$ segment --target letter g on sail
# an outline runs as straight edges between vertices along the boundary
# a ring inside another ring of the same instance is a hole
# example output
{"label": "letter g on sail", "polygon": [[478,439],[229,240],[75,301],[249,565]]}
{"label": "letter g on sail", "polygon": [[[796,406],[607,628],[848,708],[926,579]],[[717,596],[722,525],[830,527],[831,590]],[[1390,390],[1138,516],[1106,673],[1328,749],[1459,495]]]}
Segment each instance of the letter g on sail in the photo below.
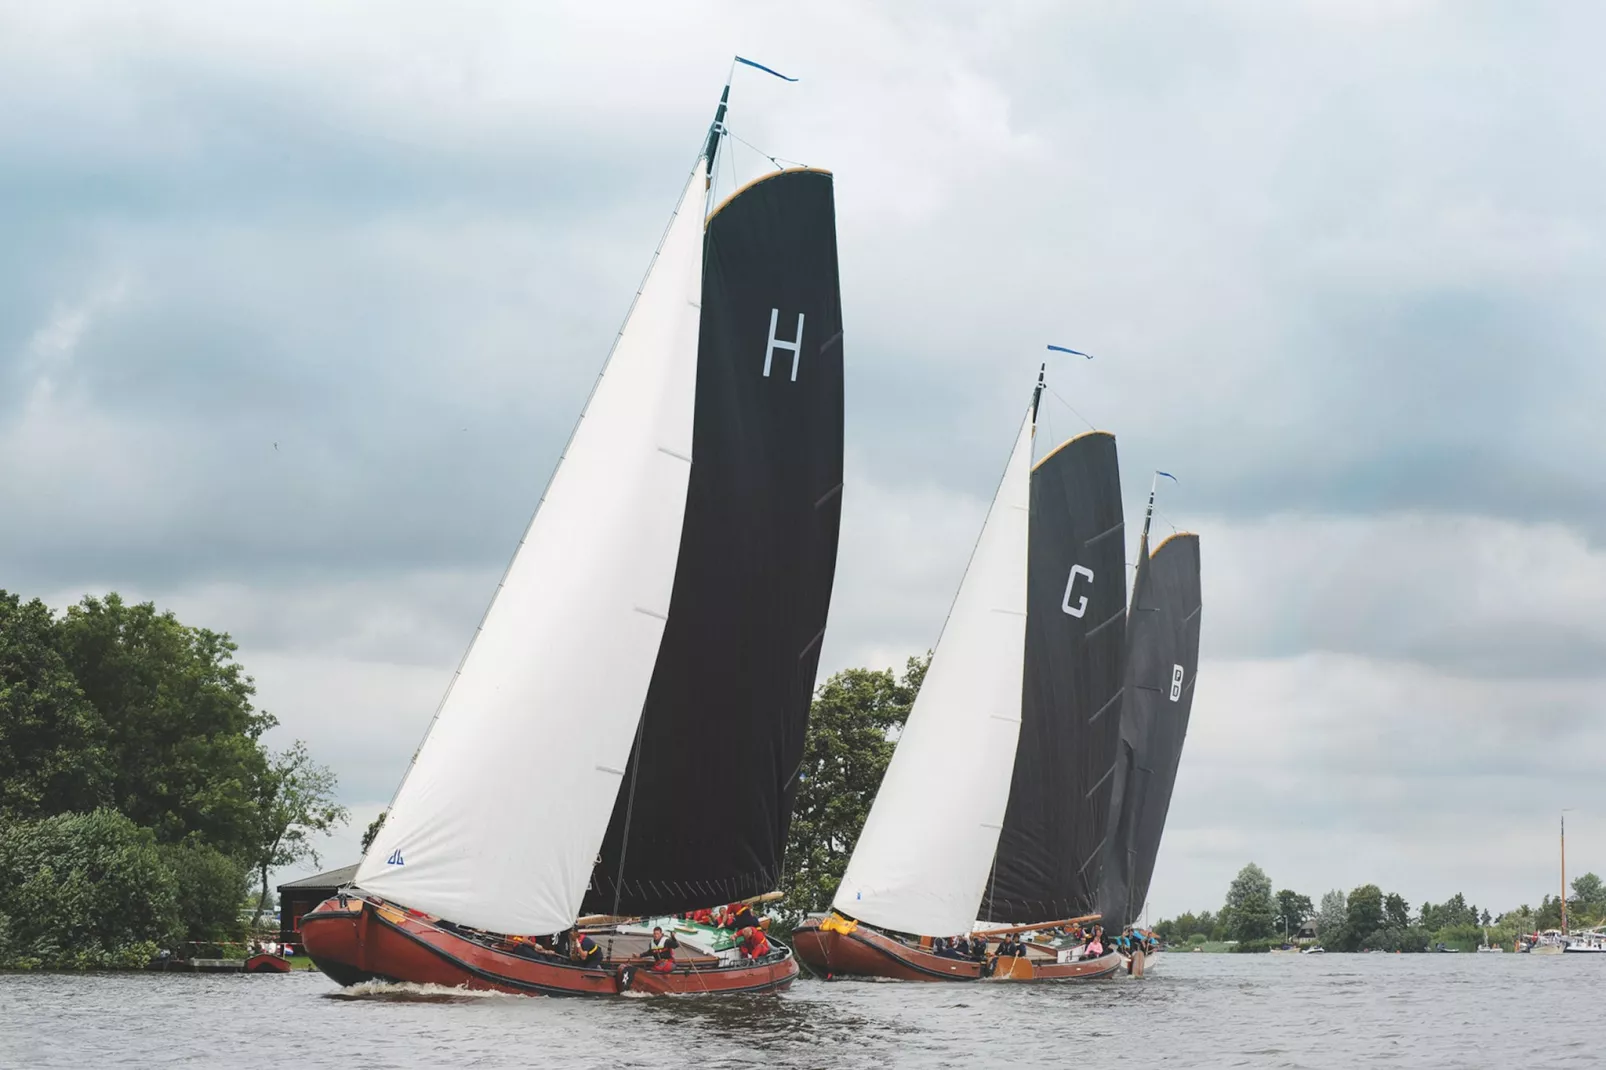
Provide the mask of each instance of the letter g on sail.
{"label": "letter g on sail", "polygon": [[1062,608],[1065,613],[1073,617],[1080,618],[1084,616],[1088,603],[1087,595],[1078,596],[1077,604],[1073,607],[1071,599],[1079,575],[1084,576],[1091,582],[1094,578],[1093,571],[1079,564],[1075,564],[1070,571],[1062,604]]}

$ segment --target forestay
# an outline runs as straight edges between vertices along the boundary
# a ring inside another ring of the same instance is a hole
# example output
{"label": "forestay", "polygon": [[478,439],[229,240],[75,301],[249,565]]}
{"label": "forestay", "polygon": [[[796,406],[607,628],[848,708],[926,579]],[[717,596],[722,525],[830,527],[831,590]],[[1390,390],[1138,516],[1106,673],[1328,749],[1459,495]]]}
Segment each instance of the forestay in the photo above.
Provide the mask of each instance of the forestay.
{"label": "forestay", "polygon": [[941,935],[968,931],[974,926],[1004,815],[1019,734],[1027,602],[1027,565],[1033,420],[1028,412],[919,693],[835,899],[836,909],[867,923],[898,932]]}
{"label": "forestay", "polygon": [[704,160],[695,170],[602,377],[463,664],[356,878],[362,889],[462,924],[508,933],[539,934],[560,931],[574,922],[616,797],[657,659],[675,575],[691,462],[703,251]]}

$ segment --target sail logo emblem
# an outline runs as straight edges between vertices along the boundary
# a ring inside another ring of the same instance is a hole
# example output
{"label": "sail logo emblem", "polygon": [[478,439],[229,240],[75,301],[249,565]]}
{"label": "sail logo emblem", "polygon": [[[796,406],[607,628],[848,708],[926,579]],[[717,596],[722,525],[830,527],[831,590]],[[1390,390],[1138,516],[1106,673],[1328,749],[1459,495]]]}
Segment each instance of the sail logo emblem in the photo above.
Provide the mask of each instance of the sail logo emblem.
{"label": "sail logo emblem", "polygon": [[399,866],[404,865],[404,862],[401,850],[398,848],[391,854],[387,860],[387,864]]}
{"label": "sail logo emblem", "polygon": [[1078,576],[1085,576],[1089,582],[1094,579],[1094,572],[1082,565],[1077,564],[1072,567],[1069,575],[1062,604],[1062,608],[1065,613],[1076,618],[1080,618],[1084,616],[1088,603],[1087,595],[1079,595],[1077,604],[1073,607],[1071,600]]}
{"label": "sail logo emblem", "polygon": [[767,347],[763,369],[763,377],[770,377],[774,353],[778,349],[791,351],[792,359],[790,381],[797,382],[800,354],[803,337],[805,314],[800,312],[797,317],[796,337],[790,342],[778,338],[776,333],[778,324],[779,310],[772,308]]}
{"label": "sail logo emblem", "polygon": [[1183,686],[1184,674],[1183,666],[1179,664],[1174,664],[1173,668],[1169,700],[1174,703],[1179,700]]}

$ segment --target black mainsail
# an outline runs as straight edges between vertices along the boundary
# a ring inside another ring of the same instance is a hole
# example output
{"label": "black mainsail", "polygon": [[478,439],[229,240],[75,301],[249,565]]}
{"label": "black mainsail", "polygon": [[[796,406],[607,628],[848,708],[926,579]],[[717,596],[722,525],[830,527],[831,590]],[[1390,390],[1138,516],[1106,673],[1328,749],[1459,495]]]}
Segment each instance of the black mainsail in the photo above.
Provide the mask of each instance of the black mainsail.
{"label": "black mainsail", "polygon": [[674,912],[762,894],[776,888],[833,582],[841,507],[843,456],[843,351],[832,176],[826,171],[800,168],[772,173],[738,190],[715,211],[706,228],[691,476],[669,614],[642,719],[583,910],[638,915]]}
{"label": "black mainsail", "polygon": [[1069,917],[1095,911],[1118,733],[1124,654],[1126,599],[1123,518],[1115,438],[1106,432],[1090,432],[1070,440],[1039,462],[1032,472],[1025,661],[1020,734],[1007,808],[981,913],[986,920],[1027,924]]}
{"label": "black mainsail", "polygon": [[1129,628],[1135,636],[1129,646],[1125,708],[1132,711],[1134,728],[1138,733],[1136,776],[1129,780],[1123,817],[1128,880],[1124,898],[1106,900],[1106,924],[1133,922],[1146,900],[1166,820],[1186,734],[1197,672],[1202,608],[1199,539],[1195,534],[1176,534],[1165,540],[1147,559],[1141,588],[1135,591]]}

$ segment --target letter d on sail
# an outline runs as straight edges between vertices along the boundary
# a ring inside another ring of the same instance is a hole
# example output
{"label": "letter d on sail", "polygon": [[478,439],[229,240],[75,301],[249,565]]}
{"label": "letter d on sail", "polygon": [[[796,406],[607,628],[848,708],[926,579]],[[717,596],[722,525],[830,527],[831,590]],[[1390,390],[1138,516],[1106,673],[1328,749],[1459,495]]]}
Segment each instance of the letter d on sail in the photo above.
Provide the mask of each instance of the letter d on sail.
{"label": "letter d on sail", "polygon": [[770,377],[773,356],[776,349],[790,350],[792,354],[792,364],[790,380],[794,383],[797,379],[805,316],[804,312],[798,314],[795,340],[789,342],[778,339],[776,334],[778,323],[779,309],[772,308],[771,318],[763,372],[764,377]]}
{"label": "letter d on sail", "polygon": [[1070,616],[1081,618],[1085,613],[1088,603],[1088,599],[1086,595],[1079,596],[1077,604],[1073,607],[1071,601],[1072,593],[1079,575],[1084,576],[1091,582],[1094,578],[1093,571],[1079,564],[1075,564],[1070,571],[1062,605],[1063,611]]}
{"label": "letter d on sail", "polygon": [[1173,703],[1178,701],[1182,691],[1184,679],[1184,670],[1182,665],[1174,663],[1169,698]]}

